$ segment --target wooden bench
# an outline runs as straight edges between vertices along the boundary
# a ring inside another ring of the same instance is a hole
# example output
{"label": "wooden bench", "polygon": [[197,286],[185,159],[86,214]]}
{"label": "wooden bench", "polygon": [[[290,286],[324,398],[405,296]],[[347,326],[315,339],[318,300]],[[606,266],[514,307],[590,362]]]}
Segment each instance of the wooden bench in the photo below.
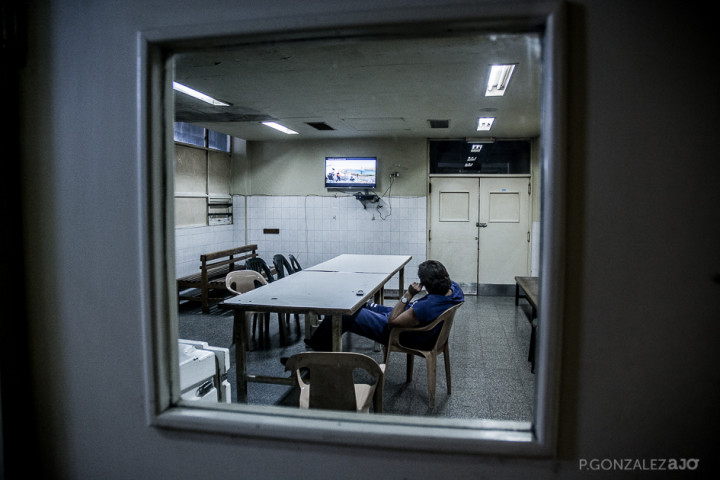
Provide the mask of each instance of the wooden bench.
{"label": "wooden bench", "polygon": [[531,314],[528,319],[531,325],[531,335],[528,356],[528,361],[531,362],[531,370],[534,374],[535,360],[536,323],[538,304],[538,294],[539,288],[538,277],[527,277],[515,276],[516,285],[515,300],[515,304],[517,307],[521,298],[526,299],[530,305],[531,309]]}
{"label": "wooden bench", "polygon": [[252,244],[226,250],[200,255],[200,272],[177,279],[178,301],[201,302],[203,312],[208,313],[210,301],[219,301],[226,297],[211,297],[211,290],[220,290],[227,292],[225,281],[227,274],[232,271],[245,269],[245,260],[257,257],[257,244]]}

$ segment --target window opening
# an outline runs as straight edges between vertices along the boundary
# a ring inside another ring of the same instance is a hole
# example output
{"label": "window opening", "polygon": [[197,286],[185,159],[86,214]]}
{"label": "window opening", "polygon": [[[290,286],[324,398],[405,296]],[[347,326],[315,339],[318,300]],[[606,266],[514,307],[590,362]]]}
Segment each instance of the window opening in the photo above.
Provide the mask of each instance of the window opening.
{"label": "window opening", "polygon": [[[413,447],[398,447],[396,442],[391,443],[397,448],[430,448],[451,452],[491,451],[500,452],[549,453],[553,447],[556,379],[547,377],[547,369],[552,372],[559,357],[540,342],[546,364],[541,364],[542,395],[535,403],[542,413],[532,431],[524,422],[496,422],[479,419],[464,419],[460,422],[433,422],[426,418],[408,419],[402,422],[405,428],[398,434],[397,420],[375,421],[371,418],[351,419],[328,412],[303,412],[287,409],[282,411],[235,408],[226,410],[216,406],[195,419],[192,413],[192,407],[205,408],[200,404],[177,403],[178,396],[171,387],[170,395],[164,388],[173,386],[177,377],[177,365],[155,365],[152,378],[160,379],[154,400],[158,403],[149,411],[154,424],[176,428],[188,428],[241,433],[280,438],[301,438],[324,442],[338,441],[364,445],[391,444],[383,439],[385,434],[406,436],[413,439]],[[560,129],[553,127],[544,128],[544,133],[550,133],[543,146],[544,167],[548,167],[549,179],[555,182],[561,177],[562,163],[557,159],[548,162],[547,155],[560,154]],[[159,256],[172,261],[173,254],[165,247],[172,244],[160,229],[152,228],[151,250],[159,273],[163,268]],[[164,338],[154,338],[154,348],[161,353],[177,353],[167,335],[177,332],[175,327],[169,326],[159,317],[151,334]],[[543,92],[553,94],[542,120],[560,120],[560,110],[555,102],[560,101],[561,89],[545,86]],[[540,308],[540,317],[546,312],[557,313],[559,293],[548,294],[541,291],[540,297],[551,301]],[[552,219],[543,238],[557,239],[562,226],[562,216],[551,214]],[[562,285],[558,258],[554,255],[550,260],[549,279],[558,287]],[[150,207],[152,216],[162,218],[167,206],[154,191]],[[549,73],[544,78],[554,78],[563,69],[554,55],[545,56]],[[166,299],[154,298],[156,310],[162,317],[164,310],[172,320],[176,315]],[[166,46],[147,44],[150,54],[146,61],[153,66]],[[545,208],[552,208],[562,204],[562,194],[556,198],[544,191]],[[554,20],[551,25],[554,39],[558,42],[559,20]],[[151,71],[150,81],[159,83],[158,70]],[[211,417],[222,418],[221,423],[197,421]],[[151,171],[153,185],[157,186],[163,181]],[[282,426],[269,419],[278,415],[283,417]],[[155,132],[163,131],[163,127],[153,122],[151,130]],[[551,328],[541,324],[541,333],[553,333]],[[561,51],[556,43],[551,42],[551,53]],[[556,348],[553,334],[545,342]],[[154,149],[149,152],[157,162],[156,154],[162,149]],[[147,116],[148,121],[155,122],[162,116]],[[165,296],[165,290],[160,287],[154,295]],[[426,428],[434,428],[431,443]],[[163,35],[155,32],[155,41],[161,42]],[[545,252],[556,254],[546,243]],[[518,448],[516,444],[530,444],[529,448]],[[269,422],[273,424],[272,428],[263,428]],[[545,19],[550,22],[556,12]],[[177,355],[172,355],[172,361],[177,362]],[[176,38],[170,32],[168,38]]]}

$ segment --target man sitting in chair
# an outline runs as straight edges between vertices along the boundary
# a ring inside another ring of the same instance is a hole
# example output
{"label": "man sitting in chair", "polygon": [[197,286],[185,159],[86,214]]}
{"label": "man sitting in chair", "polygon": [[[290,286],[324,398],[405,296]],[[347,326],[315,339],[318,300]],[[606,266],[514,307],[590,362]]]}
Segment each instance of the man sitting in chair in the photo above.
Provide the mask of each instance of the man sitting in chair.
{"label": "man sitting in chair", "polygon": [[[342,316],[342,333],[351,332],[365,337],[387,346],[390,330],[394,327],[417,327],[429,324],[448,308],[464,301],[464,294],[458,284],[450,279],[449,275],[443,264],[435,260],[427,260],[418,266],[418,277],[420,281],[412,283],[393,307],[369,303],[360,309],[352,316]],[[332,351],[332,322],[330,317],[325,317],[310,339],[305,339],[306,345],[316,351]],[[433,345],[435,337],[443,325],[439,325],[430,332],[405,332],[401,334],[403,344],[409,347],[423,349]],[[416,300],[412,300],[424,287],[428,294]]]}

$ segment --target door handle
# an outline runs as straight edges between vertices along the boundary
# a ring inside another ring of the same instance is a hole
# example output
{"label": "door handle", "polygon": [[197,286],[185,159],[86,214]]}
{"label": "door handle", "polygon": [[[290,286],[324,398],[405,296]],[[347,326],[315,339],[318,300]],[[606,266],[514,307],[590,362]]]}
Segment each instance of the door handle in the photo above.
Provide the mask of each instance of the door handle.
{"label": "door handle", "polygon": [[476,225],[477,227],[482,228],[486,228],[488,226],[487,223],[483,223],[477,222]]}

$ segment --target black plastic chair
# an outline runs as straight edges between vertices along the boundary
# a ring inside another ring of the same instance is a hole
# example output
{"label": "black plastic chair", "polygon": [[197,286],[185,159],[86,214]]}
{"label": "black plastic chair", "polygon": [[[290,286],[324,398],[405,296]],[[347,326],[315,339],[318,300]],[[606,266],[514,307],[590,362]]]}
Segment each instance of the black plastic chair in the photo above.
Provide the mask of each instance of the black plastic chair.
{"label": "black plastic chair", "polygon": [[273,262],[277,275],[277,279],[284,278],[286,273],[289,275],[296,272],[295,271],[285,256],[281,254],[276,254],[273,258]]}
{"label": "black plastic chair", "polygon": [[271,270],[263,259],[259,257],[254,257],[246,260],[246,268],[248,268],[258,272],[264,275],[269,283],[273,282],[275,279],[272,274]]}
{"label": "black plastic chair", "polygon": [[[286,271],[288,275],[295,273],[295,271],[290,264],[283,254],[276,254],[273,258],[273,262],[276,272],[278,280],[285,277]],[[299,332],[300,330],[300,325],[299,314],[294,315],[296,321],[296,325]],[[287,326],[289,330],[289,317],[287,322]]]}
{"label": "black plastic chair", "polygon": [[[298,272],[303,270],[301,266],[295,256],[291,254],[288,255],[288,256],[290,264],[294,271],[294,272]],[[317,317],[312,323],[313,326],[317,326],[321,320],[319,314]],[[306,320],[307,322],[307,318],[306,316]]]}
{"label": "black plastic chair", "polygon": [[297,260],[294,255],[290,254],[288,257],[291,265],[294,271],[297,272],[302,270],[302,268]]}
{"label": "black plastic chair", "polygon": [[[250,269],[260,273],[266,278],[268,283],[270,283],[276,280],[273,275],[271,270],[263,259],[258,257],[247,259],[245,263],[247,269]],[[286,345],[287,331],[289,328],[289,323],[287,315],[283,313],[277,313],[280,326],[281,343]],[[277,278],[282,278],[281,274],[279,273]],[[268,323],[267,316],[266,318],[266,326]],[[298,324],[299,326],[299,319]]]}

